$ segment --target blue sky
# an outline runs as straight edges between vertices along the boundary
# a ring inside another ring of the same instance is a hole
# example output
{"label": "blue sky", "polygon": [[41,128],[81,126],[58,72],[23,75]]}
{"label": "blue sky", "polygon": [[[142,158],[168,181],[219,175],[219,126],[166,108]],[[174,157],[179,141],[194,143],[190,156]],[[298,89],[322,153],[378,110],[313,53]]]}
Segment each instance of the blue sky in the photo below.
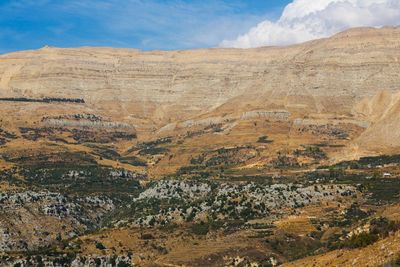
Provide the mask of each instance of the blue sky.
{"label": "blue sky", "polygon": [[215,47],[222,41],[228,39],[234,39],[239,35],[244,34],[252,27],[265,20],[277,20],[290,0],[153,0],[0,0],[0,53],[13,51],[39,48],[47,45],[61,47],[96,46],[129,47],[150,50],[160,49],[164,50],[197,48],[202,47]]}

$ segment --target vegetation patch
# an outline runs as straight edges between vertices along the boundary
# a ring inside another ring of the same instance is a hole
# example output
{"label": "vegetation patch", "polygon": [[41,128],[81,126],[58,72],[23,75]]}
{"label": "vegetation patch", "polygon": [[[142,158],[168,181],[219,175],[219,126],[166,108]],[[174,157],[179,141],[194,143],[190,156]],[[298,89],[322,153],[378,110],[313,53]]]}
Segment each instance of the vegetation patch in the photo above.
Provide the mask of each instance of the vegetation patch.
{"label": "vegetation patch", "polygon": [[[331,168],[350,169],[359,169],[368,168],[387,165],[388,164],[400,164],[400,155],[384,155],[380,156],[368,157],[363,157],[358,160],[348,161],[341,162],[335,165],[331,166]],[[321,168],[327,168],[326,166],[322,166]]]}
{"label": "vegetation patch", "polygon": [[100,192],[110,194],[117,192],[135,192],[140,188],[139,181],[147,177],[142,174],[131,172],[121,169],[116,169],[98,165],[95,159],[90,154],[75,152],[62,152],[58,153],[30,156],[24,156],[16,158],[7,158],[7,160],[18,164],[19,168],[14,170],[14,174],[9,174],[10,177],[17,175],[24,178],[24,182],[28,185],[33,185],[57,191],[65,191],[73,193],[89,193]]}
{"label": "vegetation patch", "polygon": [[310,158],[314,159],[318,164],[319,160],[324,160],[328,158],[326,154],[319,146],[309,145],[304,145],[302,150],[298,149],[294,151],[294,155],[298,157],[301,156]]}
{"label": "vegetation patch", "polygon": [[164,154],[170,151],[169,150],[169,149],[162,147],[147,147],[149,148],[144,148],[139,151],[139,154],[144,156],[145,155],[157,155]]}
{"label": "vegetation patch", "polygon": [[210,229],[209,230],[209,225],[203,222],[199,223],[194,223],[191,227],[191,231],[196,235],[207,235]]}
{"label": "vegetation patch", "polygon": [[160,145],[168,144],[172,142],[172,138],[170,137],[166,137],[164,138],[160,138],[153,141],[149,141],[140,143],[136,145],[136,149],[140,150],[143,149],[152,148],[156,147]]}
{"label": "vegetation patch", "polygon": [[127,164],[134,166],[143,166],[143,167],[147,166],[147,162],[135,156],[126,156],[124,157],[120,157],[118,160],[119,162]]}
{"label": "vegetation patch", "polygon": [[48,103],[77,103],[82,104],[86,102],[82,99],[74,98],[58,98],[48,97],[39,99],[33,98],[18,97],[20,98],[9,97],[11,98],[0,98],[0,101],[7,102],[29,102]]}
{"label": "vegetation patch", "polygon": [[352,248],[352,249],[356,248],[365,247],[374,243],[378,240],[378,237],[375,235],[368,233],[364,233],[366,232],[355,235],[354,235],[349,239],[343,242],[342,247],[347,248]]}
{"label": "vegetation patch", "polygon": [[262,143],[266,144],[274,142],[272,141],[274,140],[269,140],[268,136],[264,136],[266,135],[259,137],[257,141],[257,143]]}
{"label": "vegetation patch", "polygon": [[17,138],[17,136],[16,135],[5,130],[0,128],[0,145],[3,145],[12,140]]}
{"label": "vegetation patch", "polygon": [[114,131],[100,130],[102,131],[95,131],[83,129],[71,129],[72,137],[76,142],[81,143],[99,143],[103,144],[115,142],[119,140],[127,140],[129,141],[134,139],[137,138],[137,135],[133,133],[128,132]]}

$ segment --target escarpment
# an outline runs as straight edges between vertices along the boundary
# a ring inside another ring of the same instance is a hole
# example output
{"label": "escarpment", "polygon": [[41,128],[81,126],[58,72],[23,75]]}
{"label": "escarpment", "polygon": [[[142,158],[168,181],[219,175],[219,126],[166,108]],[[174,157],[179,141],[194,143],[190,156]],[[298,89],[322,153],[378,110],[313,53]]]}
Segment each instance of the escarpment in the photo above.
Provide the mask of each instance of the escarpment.
{"label": "escarpment", "polygon": [[[346,31],[329,38],[286,47],[266,47],[254,49],[203,49],[183,51],[140,51],[133,49],[120,49],[87,47],[66,49],[47,47],[37,50],[0,55],[0,99],[0,109],[5,116],[3,125],[23,124],[21,117],[29,117],[29,121],[49,127],[77,127],[131,130],[141,138],[148,139],[158,135],[168,135],[178,130],[183,131],[193,128],[221,125],[224,133],[228,133],[239,121],[252,120],[276,120],[295,125],[299,122],[316,121],[320,124],[330,121],[353,124],[364,129],[379,120],[388,97],[378,93],[384,90],[388,95],[399,91],[400,69],[400,28],[359,28]],[[108,121],[97,122],[85,120],[75,121],[63,119],[42,119],[50,115],[64,116],[77,113],[98,115],[108,118]],[[397,141],[389,146],[394,147],[398,146]]]}
{"label": "escarpment", "polygon": [[116,116],[132,116],[154,120],[155,123],[165,124],[169,119],[181,120],[217,109],[249,111],[247,107],[275,109],[280,108],[302,113],[317,112],[345,113],[350,111],[355,101],[367,96],[371,96],[381,89],[392,91],[398,90],[398,72],[400,68],[400,28],[384,28],[382,29],[353,29],[329,38],[289,47],[269,47],[245,50],[235,49],[208,49],[185,51],[157,52],[141,52],[133,49],[89,48],[60,49],[48,47],[34,51],[28,51],[2,55],[0,59],[0,97],[59,98],[84,99],[91,107],[106,111]]}

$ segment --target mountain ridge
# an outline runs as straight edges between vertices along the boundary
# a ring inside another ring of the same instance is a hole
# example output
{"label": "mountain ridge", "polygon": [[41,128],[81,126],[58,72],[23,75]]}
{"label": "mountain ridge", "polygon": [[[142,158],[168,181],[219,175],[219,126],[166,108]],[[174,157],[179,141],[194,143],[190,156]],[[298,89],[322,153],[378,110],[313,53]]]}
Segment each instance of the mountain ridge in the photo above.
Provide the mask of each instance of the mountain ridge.
{"label": "mountain ridge", "polygon": [[[0,213],[0,265],[11,266],[107,265],[126,266],[255,266],[364,265],[368,263],[385,265],[399,264],[400,216],[399,212],[400,166],[400,28],[367,29],[358,28],[327,38],[284,48],[230,49],[211,49],[165,52],[160,51],[144,52],[129,49],[91,48],[62,49],[47,47],[39,50],[0,55]],[[377,250],[375,257],[364,257]]]}
{"label": "mountain ridge", "polygon": [[78,98],[86,101],[85,108],[143,129],[143,136],[153,133],[173,122],[177,123],[207,117],[223,117],[227,114],[239,114],[255,110],[287,110],[295,119],[318,114],[345,116],[361,119],[354,110],[361,100],[372,97],[383,89],[393,93],[398,91],[400,63],[400,27],[386,27],[381,29],[371,28],[357,28],[348,30],[330,37],[287,47],[266,47],[250,49],[221,49],[217,48],[176,51],[140,51],[136,49],[98,47],[64,48],[45,47],[39,50],[18,52],[0,55],[0,97],[63,98]]}

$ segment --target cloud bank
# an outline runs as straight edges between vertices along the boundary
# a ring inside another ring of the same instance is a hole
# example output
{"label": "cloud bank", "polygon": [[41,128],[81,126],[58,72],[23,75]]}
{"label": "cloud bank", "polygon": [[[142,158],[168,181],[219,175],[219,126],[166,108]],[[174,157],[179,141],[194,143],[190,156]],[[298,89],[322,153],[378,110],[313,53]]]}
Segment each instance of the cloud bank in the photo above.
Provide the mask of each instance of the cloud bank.
{"label": "cloud bank", "polygon": [[394,26],[400,25],[400,0],[295,0],[287,5],[278,21],[274,22],[266,20],[253,27],[245,34],[238,37],[234,40],[225,40],[219,44],[223,47],[247,48],[264,46],[287,45],[299,43],[314,39],[327,37],[344,30],[353,27],[369,26],[371,27]]}

